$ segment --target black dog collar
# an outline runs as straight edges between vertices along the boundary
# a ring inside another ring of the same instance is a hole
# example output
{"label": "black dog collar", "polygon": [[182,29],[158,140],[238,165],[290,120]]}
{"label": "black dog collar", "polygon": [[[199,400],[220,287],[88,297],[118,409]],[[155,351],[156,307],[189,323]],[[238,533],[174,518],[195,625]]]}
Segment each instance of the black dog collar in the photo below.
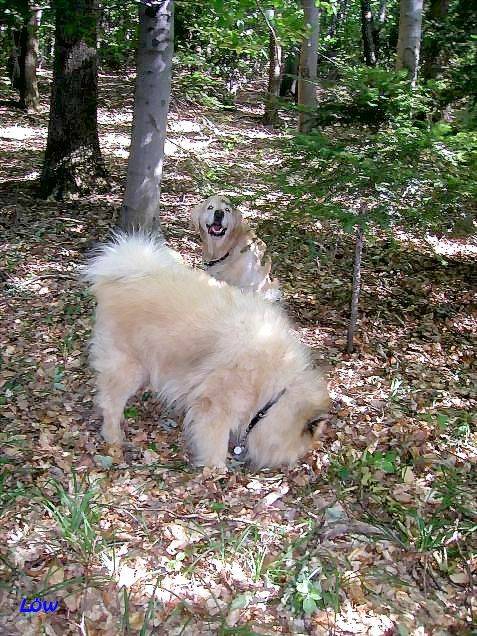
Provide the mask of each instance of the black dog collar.
{"label": "black dog collar", "polygon": [[275,405],[283,395],[287,389],[283,388],[277,395],[277,396],[269,401],[262,409],[257,412],[248,425],[242,438],[242,439],[238,445],[234,447],[233,451],[234,455],[238,457],[242,454],[246,444],[247,439],[249,434],[260,420],[266,415],[273,405]]}
{"label": "black dog collar", "polygon": [[224,256],[218,259],[213,260],[208,262],[204,262],[204,266],[207,267],[212,267],[212,266],[225,260],[230,254],[230,252],[227,252]]}

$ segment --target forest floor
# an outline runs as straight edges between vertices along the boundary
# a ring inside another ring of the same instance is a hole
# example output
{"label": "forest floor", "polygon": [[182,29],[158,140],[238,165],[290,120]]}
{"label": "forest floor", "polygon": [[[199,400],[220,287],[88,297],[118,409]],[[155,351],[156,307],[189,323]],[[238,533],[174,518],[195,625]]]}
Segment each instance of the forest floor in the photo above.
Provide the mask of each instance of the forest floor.
{"label": "forest floor", "polygon": [[[472,634],[477,627],[475,585],[477,577],[476,502],[477,470],[475,336],[477,324],[471,280],[477,246],[475,240],[424,236],[395,231],[393,241],[376,231],[368,237],[363,262],[363,289],[356,353],[344,354],[354,242],[334,224],[287,215],[288,197],[264,184],[263,176],[280,170],[279,141],[289,133],[260,125],[260,99],[254,91],[240,94],[236,110],[213,110],[176,101],[172,104],[163,193],[163,228],[170,243],[195,267],[201,262],[198,241],[188,225],[189,209],[222,180],[231,194],[249,197],[243,212],[268,245],[298,334],[328,371],[334,414],[320,445],[293,470],[252,472],[240,467],[221,474],[189,467],[175,423],[161,415],[161,406],[149,391],[131,402],[126,410],[127,438],[136,446],[123,465],[113,465],[105,452],[93,403],[94,381],[86,358],[95,302],[78,279],[78,269],[94,242],[105,239],[116,220],[123,190],[130,134],[133,78],[101,75],[99,122],[102,151],[111,176],[110,192],[63,203],[34,198],[48,126],[48,77],[41,76],[42,112],[31,117],[2,103],[0,245],[1,374],[0,381],[0,635],[229,634],[369,634],[375,636],[415,634]],[[19,613],[21,599],[58,601],[57,612]],[[13,98],[4,83],[2,97]]]}

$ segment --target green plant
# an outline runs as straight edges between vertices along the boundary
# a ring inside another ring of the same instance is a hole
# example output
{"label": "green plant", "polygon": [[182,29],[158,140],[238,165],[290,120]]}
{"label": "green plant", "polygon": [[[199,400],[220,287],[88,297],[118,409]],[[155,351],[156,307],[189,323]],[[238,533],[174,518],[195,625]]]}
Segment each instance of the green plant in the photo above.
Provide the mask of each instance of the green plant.
{"label": "green plant", "polygon": [[97,482],[91,482],[87,475],[78,480],[77,473],[73,471],[69,489],[65,490],[64,486],[53,478],[46,483],[52,494],[44,492],[40,500],[44,507],[50,514],[57,524],[61,537],[82,559],[87,561],[91,555],[101,550],[104,546],[103,538],[99,530],[99,521],[101,517],[101,511],[99,503],[99,491]]}
{"label": "green plant", "polygon": [[335,611],[338,611],[340,603],[339,595],[340,585],[340,577],[336,568],[332,567],[328,564],[318,564],[314,569],[310,571],[310,566],[306,563],[301,565],[295,576],[288,581],[282,600],[282,602],[289,604],[296,613],[303,614],[311,614],[319,608],[324,609],[330,607]]}
{"label": "green plant", "polygon": [[[357,223],[363,226],[376,224],[384,228],[399,226],[445,231],[453,229],[463,218],[472,217],[474,200],[477,195],[475,133],[453,130],[438,124],[415,121],[406,116],[399,115],[389,124],[374,132],[369,130],[365,136],[358,134],[352,127],[334,128],[328,133],[316,131],[307,135],[298,135],[279,142],[284,158],[282,170],[269,177],[283,192],[290,194],[293,202],[288,211],[290,216],[338,220],[346,231],[351,231]],[[357,213],[355,201],[361,202]]]}
{"label": "green plant", "polygon": [[139,417],[139,412],[138,408],[134,406],[129,406],[131,407],[126,407],[124,410],[124,417],[126,418],[135,419]]}

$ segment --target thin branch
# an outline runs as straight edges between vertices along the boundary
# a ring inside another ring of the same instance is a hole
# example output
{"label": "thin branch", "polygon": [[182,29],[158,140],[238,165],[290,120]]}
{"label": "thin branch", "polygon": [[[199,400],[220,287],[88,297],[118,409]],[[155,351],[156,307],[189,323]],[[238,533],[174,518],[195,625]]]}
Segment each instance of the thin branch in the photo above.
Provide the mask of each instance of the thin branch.
{"label": "thin branch", "polygon": [[355,256],[354,261],[353,276],[352,291],[351,306],[350,319],[347,340],[347,352],[352,354],[354,347],[354,335],[356,327],[361,284],[361,261],[364,237],[364,229],[359,225],[356,236]]}

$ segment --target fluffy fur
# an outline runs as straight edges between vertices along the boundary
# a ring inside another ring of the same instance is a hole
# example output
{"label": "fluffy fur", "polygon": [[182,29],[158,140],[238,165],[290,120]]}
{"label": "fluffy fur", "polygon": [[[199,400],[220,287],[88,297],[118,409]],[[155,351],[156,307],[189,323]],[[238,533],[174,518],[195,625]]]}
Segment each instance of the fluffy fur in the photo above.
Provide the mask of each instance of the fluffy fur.
{"label": "fluffy fur", "polygon": [[291,333],[288,321],[280,308],[253,294],[244,294],[229,285],[219,285],[205,273],[187,268],[173,251],[164,246],[160,240],[139,235],[119,236],[113,242],[103,246],[90,262],[85,274],[97,299],[97,310],[91,348],[92,365],[97,373],[97,399],[103,413],[102,433],[108,444],[119,445],[124,441],[120,424],[126,400],[142,386],[151,385],[166,402],[183,410],[186,437],[195,463],[210,466],[225,465],[230,433],[242,436],[254,415],[285,388],[285,393],[251,431],[247,440],[249,458],[255,467],[274,466],[293,463],[311,447],[313,438],[309,423],[327,412],[329,398],[321,374],[312,368],[306,349]]}
{"label": "fluffy fur", "polygon": [[239,288],[244,291],[258,292],[263,294],[268,300],[279,300],[281,296],[278,286],[278,281],[270,277],[271,263],[270,256],[266,254],[266,245],[243,220],[240,212],[232,207],[231,202],[225,197],[216,195],[209,198],[191,211],[191,221],[194,228],[200,235],[203,251],[203,260],[205,264],[207,273],[217,279]]}

